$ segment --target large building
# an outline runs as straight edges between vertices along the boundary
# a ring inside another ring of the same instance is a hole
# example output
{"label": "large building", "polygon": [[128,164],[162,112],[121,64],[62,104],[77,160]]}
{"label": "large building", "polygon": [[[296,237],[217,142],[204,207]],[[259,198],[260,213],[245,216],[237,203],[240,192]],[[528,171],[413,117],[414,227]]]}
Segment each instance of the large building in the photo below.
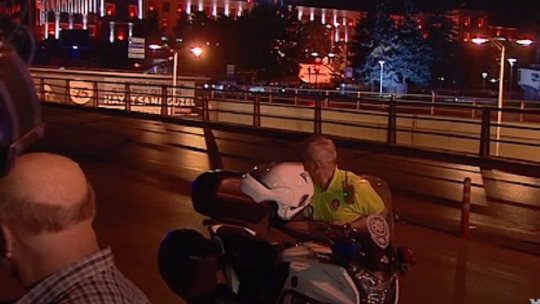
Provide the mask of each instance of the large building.
{"label": "large building", "polygon": [[162,26],[170,31],[173,29],[176,22],[182,15],[201,11],[206,13],[209,16],[217,17],[218,16],[227,16],[235,18],[241,16],[251,9],[254,5],[253,1],[249,0],[182,0],[178,1],[162,0],[146,0],[145,5],[145,11],[157,11],[161,21]]}
{"label": "large building", "polygon": [[[62,29],[89,29],[94,37],[101,33],[106,33],[111,42],[121,39],[129,38],[133,33],[133,28],[136,21],[144,18],[146,11],[157,10],[162,26],[172,31],[179,17],[183,14],[188,14],[198,11],[204,11],[207,15],[216,17],[222,15],[234,17],[241,16],[253,8],[257,1],[268,1],[285,5],[292,5],[296,7],[299,19],[306,22],[317,21],[332,28],[332,35],[335,42],[349,42],[356,24],[365,14],[365,9],[360,2],[339,0],[330,1],[314,0],[161,0],[36,0],[26,1],[18,0],[9,5],[0,6],[0,12],[13,14],[21,11],[21,2],[30,5],[24,20],[34,28],[38,39],[59,39]],[[476,36],[503,36],[512,37],[517,35],[517,29],[490,24],[488,14],[482,11],[460,8],[449,13],[456,25],[455,39],[468,42]],[[400,15],[394,15],[394,19],[399,19]],[[419,27],[424,26],[420,18]]]}

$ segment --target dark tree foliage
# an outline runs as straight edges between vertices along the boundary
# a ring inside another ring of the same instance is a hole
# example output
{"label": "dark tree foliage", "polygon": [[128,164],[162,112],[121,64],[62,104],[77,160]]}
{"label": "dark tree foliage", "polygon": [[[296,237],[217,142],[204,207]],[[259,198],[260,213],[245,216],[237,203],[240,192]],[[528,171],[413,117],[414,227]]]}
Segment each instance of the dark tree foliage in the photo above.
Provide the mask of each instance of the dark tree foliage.
{"label": "dark tree foliage", "polygon": [[356,33],[351,43],[352,61],[355,67],[360,80],[366,82],[379,81],[380,68],[379,61],[385,61],[383,78],[385,82],[394,85],[400,82],[400,77],[396,69],[398,50],[398,33],[396,27],[396,23],[391,16],[391,6],[389,0],[384,0],[379,2],[367,12],[367,17],[360,20],[356,28]]}
{"label": "dark tree foliage", "polygon": [[162,28],[159,17],[159,13],[155,10],[149,10],[146,14],[146,18],[137,24],[136,28],[137,32],[142,34],[145,38],[147,42],[159,42],[164,33],[164,28]]}
{"label": "dark tree foliage", "polygon": [[324,25],[319,22],[312,21],[304,25],[306,41],[304,54],[305,58],[309,58],[314,51],[321,55],[325,55],[331,52],[331,39],[334,39],[331,36],[331,31]]}
{"label": "dark tree foliage", "polygon": [[183,16],[178,20],[175,29],[175,35],[182,40],[176,47],[180,48],[198,45],[204,47],[205,53],[200,61],[205,67],[205,71],[218,75],[223,75],[227,64],[234,64],[236,72],[253,74],[262,80],[278,80],[297,76],[299,69],[298,61],[305,42],[302,24],[296,17],[294,10],[268,4],[259,4],[251,11],[236,20],[227,16],[209,17],[203,12],[196,12],[192,14]]}
{"label": "dark tree foliage", "polygon": [[237,29],[236,34],[239,39],[238,45],[241,46],[239,50],[242,60],[237,63],[241,70],[255,72],[258,78],[267,80],[287,78],[298,75],[299,67],[298,61],[305,38],[304,37],[302,23],[297,20],[295,11],[268,4],[257,4],[250,13],[239,19],[239,23]]}
{"label": "dark tree foliage", "polygon": [[[394,20],[391,15],[391,6],[389,0],[385,0],[378,3],[367,12],[367,16],[358,23],[352,44],[353,62],[360,80],[366,82],[379,81],[381,68],[379,61],[384,61],[384,69],[383,81],[388,86],[394,86],[400,84],[412,83],[422,86],[429,85],[433,81],[432,72],[434,64],[443,62],[442,48],[435,48],[430,41],[425,39],[422,32],[418,26],[418,19],[420,15],[412,0],[405,0],[403,6],[405,10],[404,17],[398,20]],[[429,25],[427,34],[440,25],[433,25],[431,19],[427,21]],[[451,36],[442,36],[451,40]],[[430,13],[427,18],[432,18]]]}
{"label": "dark tree foliage", "polygon": [[461,55],[462,48],[461,43],[452,39],[456,36],[455,28],[455,24],[448,15],[448,10],[444,6],[432,5],[425,13],[425,31],[427,34],[427,41],[431,48],[433,53],[433,63],[431,69],[432,81],[439,77],[445,77],[446,79],[457,80],[462,79],[460,68],[462,60]]}
{"label": "dark tree foliage", "polygon": [[396,58],[397,60],[394,64],[396,71],[400,75],[403,82],[408,80],[418,85],[429,85],[432,79],[430,70],[434,60],[433,48],[427,43],[419,29],[417,20],[418,14],[412,0],[405,0],[405,15],[399,27],[397,44],[398,42]]}

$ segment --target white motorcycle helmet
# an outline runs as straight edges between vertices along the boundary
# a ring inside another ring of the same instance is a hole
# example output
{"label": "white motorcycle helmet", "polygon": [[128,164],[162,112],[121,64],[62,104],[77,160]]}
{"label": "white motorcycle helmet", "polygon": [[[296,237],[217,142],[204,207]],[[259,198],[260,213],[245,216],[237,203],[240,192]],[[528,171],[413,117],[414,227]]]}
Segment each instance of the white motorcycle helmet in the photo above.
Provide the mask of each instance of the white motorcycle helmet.
{"label": "white motorcycle helmet", "polygon": [[285,220],[289,220],[311,203],[314,192],[314,186],[310,176],[301,163],[295,163],[289,162],[287,163],[282,163],[262,169],[256,167],[253,172],[248,173],[243,176],[241,188],[243,193],[249,196],[258,203],[265,201],[273,201],[277,203],[278,208],[277,213],[279,217]]}

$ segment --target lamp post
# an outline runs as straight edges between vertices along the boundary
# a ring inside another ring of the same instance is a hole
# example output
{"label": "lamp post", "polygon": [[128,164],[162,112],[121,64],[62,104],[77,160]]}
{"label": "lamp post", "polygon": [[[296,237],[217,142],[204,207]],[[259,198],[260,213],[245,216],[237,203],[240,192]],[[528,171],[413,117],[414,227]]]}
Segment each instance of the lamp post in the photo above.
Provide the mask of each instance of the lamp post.
{"label": "lamp post", "polygon": [[496,155],[497,156],[499,155],[500,137],[500,126],[502,119],[503,98],[504,88],[504,72],[506,49],[508,47],[514,43],[525,46],[532,45],[533,41],[529,39],[509,39],[502,37],[496,36],[498,37],[484,38],[476,38],[472,39],[472,42],[478,45],[490,42],[496,46],[500,50],[501,54],[500,59],[500,71],[499,82],[498,103],[497,134]]}
{"label": "lamp post", "polygon": [[178,50],[174,50],[174,54],[173,73],[173,81],[174,93],[176,99],[176,87],[177,83],[178,63],[178,58],[179,54],[189,50],[194,56],[198,58],[202,55],[203,51],[201,47],[197,46],[198,47],[194,47],[186,48]]}
{"label": "lamp post", "polygon": [[383,73],[385,61],[383,60],[381,60],[378,62],[380,66],[380,85],[379,92],[380,96],[382,96],[383,88]]}
{"label": "lamp post", "polygon": [[511,100],[512,96],[513,74],[513,70],[514,66],[517,61],[517,59],[515,58],[508,58],[507,61],[509,62],[511,69],[510,74],[509,91],[509,97]]}
{"label": "lamp post", "polygon": [[485,95],[485,85],[486,79],[488,75],[488,73],[486,72],[484,72],[481,74],[483,78],[483,91]]}

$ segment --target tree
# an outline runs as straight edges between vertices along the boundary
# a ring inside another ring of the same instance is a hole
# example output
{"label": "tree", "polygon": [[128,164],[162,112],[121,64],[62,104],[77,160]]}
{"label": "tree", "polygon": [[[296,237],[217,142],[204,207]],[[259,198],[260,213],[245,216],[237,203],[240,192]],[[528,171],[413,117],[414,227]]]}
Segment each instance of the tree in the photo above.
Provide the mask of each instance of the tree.
{"label": "tree", "polygon": [[323,56],[331,52],[331,40],[334,37],[330,37],[330,32],[327,27],[319,22],[312,21],[304,25],[304,30],[306,39],[305,50],[305,56],[307,57],[311,56],[311,53],[315,52]]}
{"label": "tree", "polygon": [[405,0],[405,15],[400,25],[398,32],[398,42],[396,58],[398,59],[394,64],[395,69],[401,77],[403,84],[408,80],[419,85],[429,85],[431,82],[431,70],[434,55],[433,50],[424,38],[418,28],[417,17],[417,13],[414,4],[411,0]]}
{"label": "tree", "polygon": [[431,70],[432,79],[439,77],[444,77],[448,79],[457,80],[462,78],[459,71],[461,59],[461,52],[459,43],[453,40],[456,35],[454,22],[448,16],[447,8],[439,5],[434,5],[427,9],[425,15],[425,32],[427,35],[427,41],[432,50],[433,58],[433,62]]}
{"label": "tree", "polygon": [[254,7],[252,11],[240,18],[236,33],[241,47],[238,52],[241,56],[241,60],[237,62],[240,69],[246,71],[251,71],[257,74],[259,78],[268,80],[275,79],[281,79],[298,75],[299,67],[298,61],[300,56],[300,51],[303,45],[304,37],[304,33],[301,22],[297,20],[295,11],[273,5],[261,3]]}
{"label": "tree", "polygon": [[368,10],[367,17],[363,19],[357,24],[356,31],[351,44],[352,61],[360,80],[367,82],[371,82],[379,79],[380,68],[379,61],[384,61],[384,82],[393,86],[400,82],[400,78],[396,70],[398,47],[398,38],[395,21],[391,18],[390,9],[390,0],[384,0],[377,3],[375,7]]}
{"label": "tree", "polygon": [[174,30],[176,37],[181,38],[182,44],[189,45],[198,45],[210,43],[214,45],[217,39],[215,29],[216,20],[208,17],[204,11],[200,11],[189,14],[183,14],[178,20]]}

